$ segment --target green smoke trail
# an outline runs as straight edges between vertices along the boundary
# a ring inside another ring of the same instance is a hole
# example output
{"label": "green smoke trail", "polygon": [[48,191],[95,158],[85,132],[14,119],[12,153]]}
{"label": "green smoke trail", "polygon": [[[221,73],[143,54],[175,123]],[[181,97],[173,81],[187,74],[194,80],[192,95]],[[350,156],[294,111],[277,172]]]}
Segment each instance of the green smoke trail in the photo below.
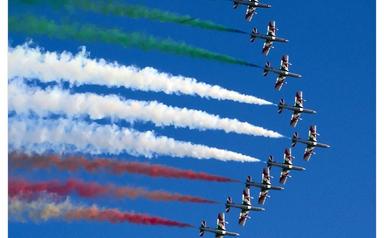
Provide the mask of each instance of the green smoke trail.
{"label": "green smoke trail", "polygon": [[92,42],[101,42],[119,45],[125,47],[135,47],[144,50],[157,50],[169,53],[188,56],[197,58],[201,58],[228,63],[258,67],[255,65],[242,60],[239,60],[229,56],[213,52],[200,48],[194,47],[182,42],[178,42],[171,39],[166,39],[156,38],[152,36],[137,32],[126,33],[116,29],[99,28],[99,27],[93,25],[65,24],[57,24],[53,21],[32,16],[16,17],[12,15],[9,19],[9,31],[14,32],[20,32],[33,35],[43,35],[54,38],[63,39],[72,39],[87,43]]}
{"label": "green smoke trail", "polygon": [[240,30],[231,28],[206,20],[201,20],[197,18],[193,18],[187,15],[180,15],[176,13],[161,10],[140,5],[126,4],[118,3],[113,1],[85,0],[15,0],[18,2],[34,5],[39,4],[48,4],[56,8],[64,7],[64,8],[72,10],[76,8],[86,11],[94,12],[99,14],[112,15],[133,18],[141,18],[164,22],[168,22],[202,28],[204,29],[235,33],[248,34],[248,33]]}

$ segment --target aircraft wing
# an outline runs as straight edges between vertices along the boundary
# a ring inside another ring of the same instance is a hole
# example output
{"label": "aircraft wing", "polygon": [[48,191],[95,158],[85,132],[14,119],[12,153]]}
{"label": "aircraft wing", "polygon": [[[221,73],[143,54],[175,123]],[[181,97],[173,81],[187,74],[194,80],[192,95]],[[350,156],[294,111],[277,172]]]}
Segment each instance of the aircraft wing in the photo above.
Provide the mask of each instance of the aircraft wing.
{"label": "aircraft wing", "polygon": [[283,169],[282,170],[280,176],[279,181],[281,184],[285,184],[289,175],[289,170]]}
{"label": "aircraft wing", "polygon": [[225,217],[224,213],[220,213],[218,214],[217,223],[217,229],[220,230],[224,230],[224,231],[226,230],[225,225]]}
{"label": "aircraft wing", "polygon": [[267,35],[270,36],[276,36],[276,25],[275,21],[270,21],[267,28]]}
{"label": "aircraft wing", "polygon": [[268,55],[271,48],[272,48],[273,42],[268,40],[266,40],[263,45],[262,53],[266,56]]}
{"label": "aircraft wing", "polygon": [[289,56],[287,55],[283,55],[281,59],[280,65],[280,69],[285,71],[289,71]]}
{"label": "aircraft wing", "polygon": [[272,185],[271,184],[270,178],[271,180],[270,173],[270,169],[268,166],[263,168],[262,177],[262,184],[268,185]]}
{"label": "aircraft wing", "polygon": [[282,75],[279,75],[277,78],[275,85],[275,89],[278,91],[280,91],[285,81],[285,79],[286,77]]}
{"label": "aircraft wing", "polygon": [[269,190],[266,190],[262,189],[259,194],[258,203],[259,204],[264,205],[266,199],[268,195]]}
{"label": "aircraft wing", "polygon": [[308,161],[311,157],[314,151],[314,148],[316,147],[310,146],[308,145],[305,150],[304,155],[304,160]]}
{"label": "aircraft wing", "polygon": [[291,148],[286,148],[284,151],[284,157],[283,155],[284,160],[284,164],[288,165],[292,165],[292,161],[293,157],[292,155]]}
{"label": "aircraft wing", "polygon": [[298,107],[303,108],[303,95],[302,91],[298,91],[297,93],[296,91],[295,100],[295,107]]}
{"label": "aircraft wing", "polygon": [[248,5],[246,12],[245,19],[246,17],[246,20],[250,22],[252,20],[253,16],[254,15],[256,11],[256,7],[251,5]]}
{"label": "aircraft wing", "polygon": [[300,113],[296,112],[294,112],[291,117],[290,124],[292,127],[296,127],[296,126],[298,122],[300,117]]}
{"label": "aircraft wing", "polygon": [[317,139],[317,130],[315,125],[312,126],[311,125],[308,133],[308,140],[313,141],[315,141],[316,143]]}
{"label": "aircraft wing", "polygon": [[244,226],[246,222],[249,215],[249,210],[246,210],[242,209],[240,213],[239,219],[238,222],[240,225]]}
{"label": "aircraft wing", "polygon": [[249,188],[245,188],[242,195],[242,204],[248,205],[252,205],[251,204],[250,189]]}

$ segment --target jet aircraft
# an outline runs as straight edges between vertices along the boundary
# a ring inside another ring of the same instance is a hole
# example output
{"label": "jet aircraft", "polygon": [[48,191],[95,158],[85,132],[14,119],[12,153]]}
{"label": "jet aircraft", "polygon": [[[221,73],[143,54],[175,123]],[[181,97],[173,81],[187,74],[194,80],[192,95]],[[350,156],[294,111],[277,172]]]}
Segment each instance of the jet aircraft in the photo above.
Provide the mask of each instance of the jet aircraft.
{"label": "jet aircraft", "polygon": [[251,186],[260,188],[260,191],[258,200],[258,204],[264,204],[267,197],[271,197],[268,194],[270,189],[271,190],[282,190],[285,188],[278,186],[272,186],[271,182],[270,169],[269,167],[265,167],[263,170],[262,175],[262,181],[261,183],[253,182],[251,176],[247,176],[246,185],[247,189],[248,188]]}
{"label": "jet aircraft", "polygon": [[256,28],[253,28],[253,29],[250,35],[250,41],[253,42],[258,38],[264,39],[265,41],[263,45],[262,53],[266,56],[268,55],[271,48],[273,48],[273,42],[280,42],[284,43],[288,42],[288,40],[283,38],[276,37],[276,32],[277,30],[275,21],[270,21],[267,28],[267,35],[266,35],[259,33],[258,32]]}
{"label": "jet aircraft", "polygon": [[271,8],[271,5],[267,4],[259,3],[259,0],[233,0],[233,8],[235,9],[240,5],[246,5],[247,7],[245,18],[246,20],[250,22],[252,20],[253,16],[256,12],[256,9],[259,8]]}
{"label": "jet aircraft", "polygon": [[272,156],[269,156],[267,163],[268,166],[270,167],[274,166],[279,167],[281,167],[281,171],[279,181],[281,184],[285,184],[287,180],[288,177],[292,177],[291,176],[289,173],[290,170],[294,170],[303,171],[305,170],[305,168],[298,166],[294,166],[293,163],[294,156],[292,156],[290,148],[286,148],[284,152],[284,158],[283,163],[279,163],[275,161],[274,161]]}
{"label": "jet aircraft", "polygon": [[291,117],[290,124],[292,127],[296,127],[297,124],[300,118],[301,113],[307,113],[314,114],[317,112],[311,109],[306,109],[303,107],[303,103],[305,100],[303,99],[303,95],[302,91],[297,91],[295,97],[295,104],[292,106],[285,104],[285,103],[284,99],[281,99],[278,105],[278,113],[283,113],[281,112],[285,109],[293,111],[293,113]]}
{"label": "jet aircraft", "polygon": [[244,226],[248,217],[249,219],[250,217],[249,215],[250,211],[265,211],[265,209],[260,207],[256,207],[252,206],[251,201],[252,197],[250,195],[250,189],[246,187],[243,191],[242,196],[242,203],[240,204],[233,203],[232,198],[228,197],[226,202],[225,207],[227,213],[229,212],[231,207],[235,208],[239,208],[241,209],[239,217],[238,223]]}
{"label": "jet aircraft", "polygon": [[293,147],[298,143],[306,144],[307,146],[304,153],[304,160],[308,161],[310,158],[312,154],[316,154],[314,152],[315,147],[328,148],[331,146],[329,145],[317,142],[317,137],[318,135],[316,125],[312,125],[309,129],[309,133],[308,140],[303,140],[299,137],[297,132],[294,133],[292,137],[292,144],[291,146]]}
{"label": "jet aircraft", "polygon": [[271,67],[270,61],[265,64],[263,76],[267,76],[269,72],[272,72],[278,74],[278,76],[275,85],[275,89],[279,91],[285,82],[286,77],[302,78],[302,75],[290,72],[289,71],[289,65],[291,65],[289,62],[289,56],[287,55],[283,55],[281,59],[280,68],[280,69],[275,68]]}
{"label": "jet aircraft", "polygon": [[205,221],[202,221],[199,229],[200,231],[200,236],[203,236],[205,232],[210,232],[215,234],[215,238],[222,238],[225,236],[239,236],[239,234],[234,232],[227,231],[225,225],[227,222],[225,221],[225,217],[224,213],[219,213],[218,216],[217,220],[217,224],[216,228],[212,228],[208,227],[207,226]]}

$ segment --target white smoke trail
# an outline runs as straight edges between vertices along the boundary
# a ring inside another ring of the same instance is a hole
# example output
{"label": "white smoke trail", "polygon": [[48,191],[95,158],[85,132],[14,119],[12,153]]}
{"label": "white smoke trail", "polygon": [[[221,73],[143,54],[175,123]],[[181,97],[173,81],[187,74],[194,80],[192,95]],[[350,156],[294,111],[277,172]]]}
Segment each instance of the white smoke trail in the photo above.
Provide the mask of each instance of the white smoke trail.
{"label": "white smoke trail", "polygon": [[185,127],[192,129],[207,130],[205,129],[223,130],[228,133],[231,132],[256,136],[260,136],[276,138],[283,137],[279,133],[256,126],[245,122],[241,122],[236,119],[220,118],[219,116],[206,113],[206,112],[184,108],[171,107],[155,101],[150,102],[133,100],[123,100],[116,96],[102,96],[90,93],[80,94],[72,94],[57,87],[49,90],[43,90],[36,87],[28,87],[20,80],[11,80],[8,87],[8,104],[9,110],[14,111],[18,114],[25,114],[31,111],[42,117],[48,116],[52,113],[59,114],[64,114],[70,117],[77,117],[87,115],[94,120],[108,117],[121,119],[132,123],[136,121],[151,121],[158,126],[166,126]]}
{"label": "white smoke trail", "polygon": [[61,53],[51,52],[45,52],[38,48],[31,48],[28,43],[17,47],[8,49],[8,72],[9,78],[18,77],[33,78],[37,78],[42,81],[47,82],[64,80],[73,85],[93,84],[111,87],[118,87],[122,86],[128,88],[145,91],[163,92],[167,94],[183,94],[215,99],[220,100],[230,100],[243,103],[262,105],[273,105],[271,102],[252,96],[239,93],[235,91],[225,89],[217,85],[211,85],[201,82],[199,82],[195,79],[182,76],[174,76],[166,73],[162,73],[151,67],[140,69],[136,67],[120,65],[115,62],[108,62],[102,59],[90,59],[84,47],[76,56],[66,51]]}
{"label": "white smoke trail", "polygon": [[12,117],[9,120],[9,148],[15,150],[22,150],[28,152],[33,152],[42,153],[48,151],[53,151],[58,153],[67,152],[79,152],[93,154],[103,154],[101,153],[114,154],[127,153],[133,155],[141,155],[149,158],[158,155],[162,155],[174,157],[188,157],[200,159],[215,159],[223,161],[254,162],[260,161],[258,159],[235,152],[177,140],[163,136],[156,136],[152,131],[140,132],[126,128],[120,128],[115,125],[99,125],[94,123],[88,124],[84,122],[75,121],[67,119],[52,120],[48,119],[38,119],[40,120]]}

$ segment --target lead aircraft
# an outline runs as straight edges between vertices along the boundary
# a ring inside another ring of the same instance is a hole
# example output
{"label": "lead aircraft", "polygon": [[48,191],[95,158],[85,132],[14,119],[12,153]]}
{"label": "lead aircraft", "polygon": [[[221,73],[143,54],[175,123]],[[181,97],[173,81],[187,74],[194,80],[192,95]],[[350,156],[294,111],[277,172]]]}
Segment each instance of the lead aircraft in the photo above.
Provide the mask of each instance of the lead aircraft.
{"label": "lead aircraft", "polygon": [[238,223],[244,226],[248,218],[250,219],[249,215],[250,211],[265,211],[265,209],[260,207],[253,207],[250,200],[254,198],[250,196],[250,189],[246,187],[243,191],[242,196],[242,203],[240,204],[233,203],[232,198],[228,197],[226,202],[225,207],[227,213],[229,212],[231,207],[235,208],[239,208],[241,209],[239,217]]}
{"label": "lead aircraft", "polygon": [[225,221],[225,217],[224,213],[219,213],[218,216],[217,220],[217,224],[216,228],[212,228],[208,227],[207,226],[205,221],[202,221],[199,229],[200,231],[200,236],[203,236],[205,232],[215,233],[215,238],[222,238],[225,236],[239,236],[239,233],[231,232],[226,230],[225,224],[228,223]]}
{"label": "lead aircraft", "polygon": [[254,14],[256,14],[256,9],[259,8],[271,8],[271,5],[267,4],[259,3],[259,0],[233,0],[233,8],[235,9],[240,5],[246,5],[247,7],[246,13],[245,15],[245,19],[250,22],[252,19]]}
{"label": "lead aircraft", "polygon": [[265,41],[263,45],[262,53],[266,56],[268,55],[271,48],[273,48],[273,42],[280,42],[284,43],[288,42],[288,40],[283,38],[277,37],[276,36],[276,32],[277,30],[275,21],[270,21],[267,28],[267,33],[266,35],[259,33],[258,32],[256,28],[253,28],[253,29],[250,35],[250,41],[253,42],[257,39],[256,38],[264,39]]}
{"label": "lead aircraft", "polygon": [[292,137],[292,144],[291,146],[293,147],[298,143],[306,144],[307,146],[304,153],[304,160],[308,161],[311,158],[312,154],[316,154],[314,152],[315,147],[328,148],[330,147],[330,145],[317,142],[317,137],[318,135],[316,125],[311,125],[313,126],[310,126],[308,134],[308,140],[303,140],[299,137],[297,132],[294,133]]}

